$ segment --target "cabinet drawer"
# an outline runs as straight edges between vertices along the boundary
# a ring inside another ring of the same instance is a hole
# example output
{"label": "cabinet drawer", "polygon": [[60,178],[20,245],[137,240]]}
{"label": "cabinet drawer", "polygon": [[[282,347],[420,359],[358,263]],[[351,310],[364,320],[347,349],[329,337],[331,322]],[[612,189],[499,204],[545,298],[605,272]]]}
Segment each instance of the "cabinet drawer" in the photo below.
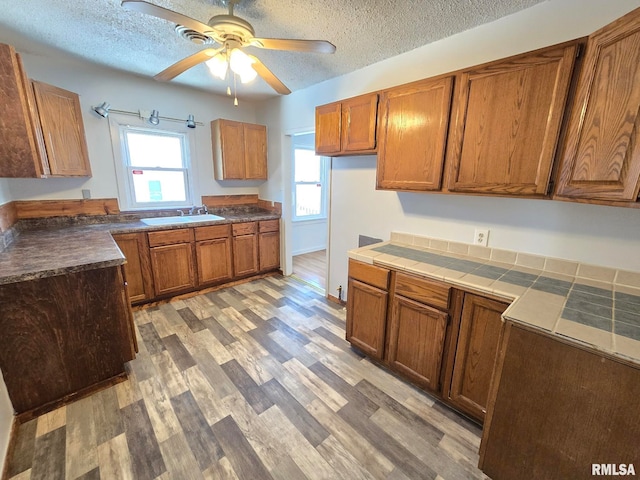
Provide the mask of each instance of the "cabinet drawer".
{"label": "cabinet drawer", "polygon": [[245,223],[240,223],[232,225],[233,236],[247,235],[251,234],[255,234],[257,230],[257,222],[247,222]]}
{"label": "cabinet drawer", "polygon": [[214,239],[229,237],[230,233],[230,224],[225,225],[218,225],[199,227],[195,227],[195,240],[198,241]]}
{"label": "cabinet drawer", "polygon": [[259,224],[259,231],[260,233],[269,232],[274,232],[279,230],[279,220],[275,219],[277,220],[260,221]]}
{"label": "cabinet drawer", "polygon": [[193,229],[188,228],[186,229],[181,229],[152,232],[148,233],[149,246],[152,247],[181,243],[188,243],[192,241],[193,235]]}
{"label": "cabinet drawer", "polygon": [[449,306],[449,298],[451,287],[443,283],[423,279],[411,276],[401,273],[397,273],[395,284],[395,293],[397,294],[442,310],[447,310]]}
{"label": "cabinet drawer", "polygon": [[349,277],[355,279],[359,280],[370,285],[375,286],[384,290],[388,290],[389,270],[350,259],[349,262]]}

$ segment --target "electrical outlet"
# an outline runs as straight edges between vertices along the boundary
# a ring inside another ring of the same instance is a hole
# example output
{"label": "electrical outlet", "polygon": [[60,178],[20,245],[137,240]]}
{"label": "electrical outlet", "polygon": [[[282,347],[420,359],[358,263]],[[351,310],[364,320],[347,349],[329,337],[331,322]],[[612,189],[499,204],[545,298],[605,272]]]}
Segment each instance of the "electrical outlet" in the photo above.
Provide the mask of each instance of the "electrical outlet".
{"label": "electrical outlet", "polygon": [[88,189],[82,189],[82,195],[83,199],[91,199],[91,191]]}
{"label": "electrical outlet", "polygon": [[480,228],[476,228],[475,230],[474,243],[476,245],[484,246],[486,247],[488,245],[489,229]]}

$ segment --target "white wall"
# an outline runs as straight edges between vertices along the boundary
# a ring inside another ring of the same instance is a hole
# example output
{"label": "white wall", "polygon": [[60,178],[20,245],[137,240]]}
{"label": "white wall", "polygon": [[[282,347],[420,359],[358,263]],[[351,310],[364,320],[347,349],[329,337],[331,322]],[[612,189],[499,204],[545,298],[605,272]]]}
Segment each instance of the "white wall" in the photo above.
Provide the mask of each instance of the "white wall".
{"label": "white wall", "polygon": [[0,205],[2,205],[12,200],[10,196],[9,187],[9,181],[8,179],[0,178]]}
{"label": "white wall", "polygon": [[298,222],[293,222],[292,229],[292,238],[291,255],[297,255],[313,252],[325,249],[327,244],[327,219],[321,220],[314,220]]}
{"label": "white wall", "polygon": [[[640,258],[637,254],[640,236],[640,210],[566,203],[557,201],[385,192],[375,190],[375,156],[337,158],[332,161],[328,291],[334,291],[340,285],[347,286],[347,250],[357,246],[358,233],[389,239],[391,230],[402,231],[470,243],[476,226],[490,227],[490,246],[570,259],[613,267],[640,270]],[[262,104],[257,113],[258,118],[271,127],[269,150],[271,158],[281,158],[284,165],[291,160],[285,141],[276,141],[291,132],[313,129],[315,106],[543,47],[587,35],[640,5],[640,0],[621,0],[614,2],[595,0],[553,0],[365,68],[355,72]],[[289,179],[274,177],[260,189],[265,196],[277,196]]]}
{"label": "white wall", "polygon": [[[149,79],[64,58],[54,58],[23,54],[23,60],[27,74],[31,78],[55,85],[79,94],[93,178],[8,179],[0,183],[0,199],[8,184],[9,195],[13,200],[30,199],[41,199],[82,198],[81,189],[90,189],[93,198],[117,197],[117,188],[109,127],[109,122],[91,111],[91,106],[106,101],[110,103],[113,109],[130,111],[158,109],[161,117],[185,118],[192,113],[197,121],[205,123],[191,132],[195,138],[195,152],[191,152],[194,175],[194,197],[198,202],[201,195],[257,193],[261,182],[218,182],[214,180],[211,143],[210,121],[219,117],[251,122],[255,121],[255,105],[240,98],[240,107],[234,107],[231,98],[219,96],[169,83],[165,84]],[[161,126],[179,125],[168,121],[161,121]],[[132,117],[111,115],[125,121]]]}

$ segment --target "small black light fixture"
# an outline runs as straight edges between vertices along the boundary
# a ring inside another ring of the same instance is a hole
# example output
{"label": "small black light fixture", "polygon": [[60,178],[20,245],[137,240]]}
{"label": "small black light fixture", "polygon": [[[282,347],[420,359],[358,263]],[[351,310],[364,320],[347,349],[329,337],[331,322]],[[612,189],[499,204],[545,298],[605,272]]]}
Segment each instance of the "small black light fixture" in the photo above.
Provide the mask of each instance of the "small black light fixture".
{"label": "small black light fixture", "polygon": [[93,111],[103,118],[107,118],[108,117],[111,106],[108,102],[104,102],[100,105],[95,107],[92,107]]}
{"label": "small black light fixture", "polygon": [[189,128],[195,129],[196,127],[196,123],[194,117],[194,115],[190,114],[189,114],[186,122],[186,126]]}
{"label": "small black light fixture", "polygon": [[159,119],[159,113],[158,111],[154,109],[152,112],[150,117],[149,118],[149,123],[151,123],[153,125],[158,125],[160,120]]}

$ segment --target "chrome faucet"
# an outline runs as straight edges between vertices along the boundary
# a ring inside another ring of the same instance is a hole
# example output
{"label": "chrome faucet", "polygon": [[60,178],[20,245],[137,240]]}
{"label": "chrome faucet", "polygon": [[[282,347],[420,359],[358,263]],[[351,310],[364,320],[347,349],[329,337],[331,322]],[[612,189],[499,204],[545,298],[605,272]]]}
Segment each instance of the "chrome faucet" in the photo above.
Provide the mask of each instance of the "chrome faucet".
{"label": "chrome faucet", "polygon": [[208,207],[204,204],[200,207],[192,206],[190,210],[189,211],[189,215],[194,215],[208,214]]}
{"label": "chrome faucet", "polygon": [[180,209],[178,209],[177,212],[178,212],[180,216],[184,216],[184,211]]}

